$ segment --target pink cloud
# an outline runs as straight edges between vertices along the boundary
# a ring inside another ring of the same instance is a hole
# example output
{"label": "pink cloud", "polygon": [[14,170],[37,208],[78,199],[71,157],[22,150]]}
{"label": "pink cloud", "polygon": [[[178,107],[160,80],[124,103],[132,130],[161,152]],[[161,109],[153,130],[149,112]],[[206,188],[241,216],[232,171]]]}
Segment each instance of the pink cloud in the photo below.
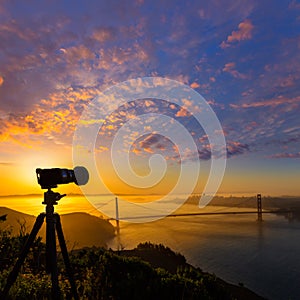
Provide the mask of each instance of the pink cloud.
{"label": "pink cloud", "polygon": [[243,79],[247,79],[247,75],[243,74],[239,72],[235,69],[236,65],[234,62],[228,62],[230,63],[226,63],[223,69],[224,72],[226,72],[230,73],[233,77]]}
{"label": "pink cloud", "polygon": [[110,40],[114,38],[115,34],[114,30],[111,28],[106,28],[100,27],[95,29],[92,35],[92,38],[99,42],[103,43],[104,42],[108,40]]}
{"label": "pink cloud", "polygon": [[133,152],[138,155],[142,153],[142,149],[145,152],[152,154],[156,152],[158,150],[162,152],[164,152],[169,149],[171,148],[172,149],[173,144],[170,144],[170,141],[165,137],[158,134],[154,132],[142,138],[143,139],[138,142],[138,148],[136,145]]}
{"label": "pink cloud", "polygon": [[230,44],[244,40],[248,40],[252,38],[252,32],[254,27],[251,21],[249,20],[245,20],[238,25],[238,30],[236,31],[232,31],[231,35],[228,36],[226,41],[223,41],[220,46],[220,47],[224,49],[225,48],[230,47]]}
{"label": "pink cloud", "polygon": [[249,151],[249,145],[234,141],[229,141],[231,142],[227,142],[227,156],[230,157],[235,155],[239,155],[244,154],[244,153]]}
{"label": "pink cloud", "polygon": [[231,63],[226,63],[223,69],[223,71],[228,72],[232,70],[234,67],[235,69],[235,63],[233,62],[229,62]]}
{"label": "pink cloud", "polygon": [[295,83],[295,78],[293,76],[289,75],[288,77],[282,79],[281,84],[280,82],[280,87],[290,87],[294,85]]}
{"label": "pink cloud", "polygon": [[270,158],[300,158],[300,152],[296,152],[298,153],[281,153],[275,154],[270,156]]}
{"label": "pink cloud", "polygon": [[249,131],[253,130],[255,128],[259,125],[257,122],[253,121],[251,122],[246,125],[246,129]]}
{"label": "pink cloud", "polygon": [[294,1],[291,1],[288,8],[290,9],[294,9],[292,10],[296,9],[300,9],[300,3],[296,3],[298,2],[296,0],[292,0]]}
{"label": "pink cloud", "polygon": [[275,107],[279,105],[286,104],[287,104],[291,105],[299,102],[300,104],[300,96],[299,96],[292,98],[287,98],[282,96],[279,96],[276,98],[257,102],[245,103],[238,105],[240,104],[230,104],[230,107],[235,108],[247,108],[266,107]]}

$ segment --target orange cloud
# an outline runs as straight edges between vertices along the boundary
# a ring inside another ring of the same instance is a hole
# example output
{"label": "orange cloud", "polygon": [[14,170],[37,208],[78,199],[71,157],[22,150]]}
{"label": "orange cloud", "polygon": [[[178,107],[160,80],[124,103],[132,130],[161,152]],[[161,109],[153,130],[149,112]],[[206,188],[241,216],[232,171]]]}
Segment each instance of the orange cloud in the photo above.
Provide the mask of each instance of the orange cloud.
{"label": "orange cloud", "polygon": [[90,49],[83,45],[77,45],[79,46],[74,46],[64,49],[66,48],[60,48],[60,50],[69,64],[77,63],[79,61],[85,62],[87,64],[84,66],[88,67],[88,61],[91,60],[95,59],[95,55]]}
{"label": "orange cloud", "polygon": [[191,107],[193,104],[194,103],[190,100],[186,99],[182,99],[182,101],[185,107]]}
{"label": "orange cloud", "polygon": [[194,82],[189,86],[194,89],[201,87],[200,86],[197,82]]}
{"label": "orange cloud", "polygon": [[252,38],[252,32],[254,27],[251,21],[249,20],[245,20],[238,25],[238,29],[237,31],[233,31],[227,38],[227,40],[222,42],[220,46],[220,47],[224,49],[225,48],[230,47],[230,44],[244,40],[248,40]]}
{"label": "orange cloud", "polygon": [[233,62],[229,62],[231,63],[226,63],[223,69],[223,71],[228,72],[232,70],[234,67],[235,69],[235,63]]}
{"label": "orange cloud", "polygon": [[275,107],[279,105],[287,104],[291,105],[299,102],[300,104],[300,96],[299,96],[292,98],[288,98],[281,96],[278,97],[273,99],[258,102],[244,103],[240,105],[236,104],[230,104],[230,107],[237,109],[239,108],[243,108],[270,107]]}
{"label": "orange cloud", "polygon": [[100,145],[102,146],[98,146],[100,147],[96,148],[96,152],[100,153],[108,151],[110,149],[108,147],[104,146]]}
{"label": "orange cloud", "polygon": [[137,155],[140,155],[142,151],[136,147],[135,147],[130,151],[133,153]]}
{"label": "orange cloud", "polygon": [[190,115],[186,109],[182,107],[181,108],[178,112],[177,112],[175,116],[178,117],[183,117],[190,116]]}
{"label": "orange cloud", "polygon": [[234,62],[230,62],[226,64],[225,65],[223,69],[224,72],[226,72],[230,73],[233,77],[242,79],[246,79],[247,77],[246,75],[239,72],[235,69],[236,65]]}
{"label": "orange cloud", "polygon": [[114,35],[114,30],[111,28],[101,28],[103,27],[95,29],[92,35],[92,38],[96,40],[101,43],[106,41],[109,40],[113,39]]}
{"label": "orange cloud", "polygon": [[0,77],[0,86],[2,86],[4,82],[4,79],[1,75]]}
{"label": "orange cloud", "polygon": [[35,105],[31,111],[26,114],[13,114],[3,115],[0,120],[0,140],[6,142],[20,145],[26,147],[36,147],[37,143],[39,145],[51,142],[57,144],[62,144],[71,143],[71,139],[80,116],[80,112],[85,103],[95,95],[95,90],[82,88],[76,90],[71,88],[66,91],[62,91],[49,95],[46,99],[42,99],[39,103]]}

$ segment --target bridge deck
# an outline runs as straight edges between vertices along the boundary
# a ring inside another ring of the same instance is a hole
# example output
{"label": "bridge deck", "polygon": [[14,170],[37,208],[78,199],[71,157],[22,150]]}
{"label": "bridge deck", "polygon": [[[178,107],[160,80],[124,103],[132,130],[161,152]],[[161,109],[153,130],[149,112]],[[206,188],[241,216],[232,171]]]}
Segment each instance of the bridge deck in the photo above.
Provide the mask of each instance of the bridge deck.
{"label": "bridge deck", "polygon": [[[167,217],[185,217],[192,216],[211,215],[227,215],[246,214],[258,214],[258,212],[256,211],[235,211],[231,212],[212,212],[192,213],[182,213],[167,215],[168,216],[161,215],[145,216],[133,217],[119,218],[120,221],[125,220],[137,219],[144,218],[157,218],[162,217],[160,218]],[[284,213],[288,213],[291,211],[287,210],[276,210],[272,211],[263,211],[260,213],[265,214]],[[110,218],[107,220],[115,220],[115,218]]]}

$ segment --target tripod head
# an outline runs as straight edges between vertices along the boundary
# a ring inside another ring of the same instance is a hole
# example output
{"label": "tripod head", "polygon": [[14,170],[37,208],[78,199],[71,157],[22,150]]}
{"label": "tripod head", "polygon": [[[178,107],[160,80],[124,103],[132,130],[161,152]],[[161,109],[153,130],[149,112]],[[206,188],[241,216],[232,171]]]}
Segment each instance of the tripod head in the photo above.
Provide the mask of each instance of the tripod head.
{"label": "tripod head", "polygon": [[56,168],[48,169],[42,169],[40,168],[36,169],[36,173],[38,182],[41,186],[42,189],[47,189],[47,192],[44,193],[44,200],[42,204],[46,205],[46,212],[54,212],[54,205],[57,205],[59,200],[67,194],[62,194],[54,192],[50,189],[56,188],[58,184],[65,184],[73,182],[78,185],[84,185],[88,182],[89,178],[89,174],[86,168],[81,166],[77,166],[73,170]]}
{"label": "tripod head", "polygon": [[61,194],[57,192],[53,192],[50,187],[47,192],[44,193],[44,202],[43,200],[42,204],[46,205],[46,211],[49,211],[49,208],[52,211],[54,211],[54,205],[57,205],[59,200],[67,195],[65,194]]}

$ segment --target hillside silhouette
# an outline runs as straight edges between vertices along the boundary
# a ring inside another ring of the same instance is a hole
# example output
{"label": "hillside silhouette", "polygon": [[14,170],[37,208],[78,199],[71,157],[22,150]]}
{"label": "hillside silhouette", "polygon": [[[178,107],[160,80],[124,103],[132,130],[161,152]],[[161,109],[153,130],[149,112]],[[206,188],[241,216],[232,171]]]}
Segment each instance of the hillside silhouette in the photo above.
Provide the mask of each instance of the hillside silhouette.
{"label": "hillside silhouette", "polygon": [[[109,299],[113,300],[168,299],[180,300],[184,299],[229,300],[261,300],[265,299],[243,287],[231,285],[213,275],[207,273],[186,263],[185,257],[162,245],[156,245],[149,243],[139,244],[135,249],[128,251],[114,251],[96,247],[79,249],[70,251],[70,255],[77,292],[80,299],[103,300]],[[38,237],[29,252],[19,276],[10,290],[8,299],[50,299],[51,289],[51,284],[49,275],[45,273],[46,259],[45,252],[46,246]],[[13,237],[5,230],[0,230],[0,292],[3,291],[8,274],[29,234],[23,234]],[[58,255],[58,263],[60,294],[60,299],[71,299],[72,294],[61,255]]]}
{"label": "hillside silhouette", "polygon": [[[92,246],[101,247],[105,247],[108,241],[114,237],[114,227],[109,222],[95,216],[90,215],[86,213],[78,212],[79,213],[61,214],[61,221],[63,228],[65,238],[68,248],[75,249]],[[0,223],[0,229],[9,229],[12,231],[12,235],[18,235],[21,226],[24,232],[30,232],[36,219],[35,216],[23,213],[4,207],[0,207],[0,215],[7,215],[5,222]],[[41,236],[43,241],[45,241],[45,221],[38,235]]]}
{"label": "hillside silhouette", "polygon": [[[228,283],[214,275],[204,272],[200,268],[196,268],[186,262],[186,258],[180,253],[176,253],[169,248],[161,244],[158,245],[148,242],[139,244],[136,248],[129,250],[123,250],[117,253],[118,255],[128,257],[137,257],[144,261],[148,262],[155,269],[161,268],[172,274],[185,274],[189,276],[193,273],[194,278],[201,277],[207,281],[210,291],[209,293],[212,299],[229,299],[258,300],[263,300],[264,298],[256,294],[250,290],[242,286],[238,286]],[[220,298],[222,289],[224,293]]]}

